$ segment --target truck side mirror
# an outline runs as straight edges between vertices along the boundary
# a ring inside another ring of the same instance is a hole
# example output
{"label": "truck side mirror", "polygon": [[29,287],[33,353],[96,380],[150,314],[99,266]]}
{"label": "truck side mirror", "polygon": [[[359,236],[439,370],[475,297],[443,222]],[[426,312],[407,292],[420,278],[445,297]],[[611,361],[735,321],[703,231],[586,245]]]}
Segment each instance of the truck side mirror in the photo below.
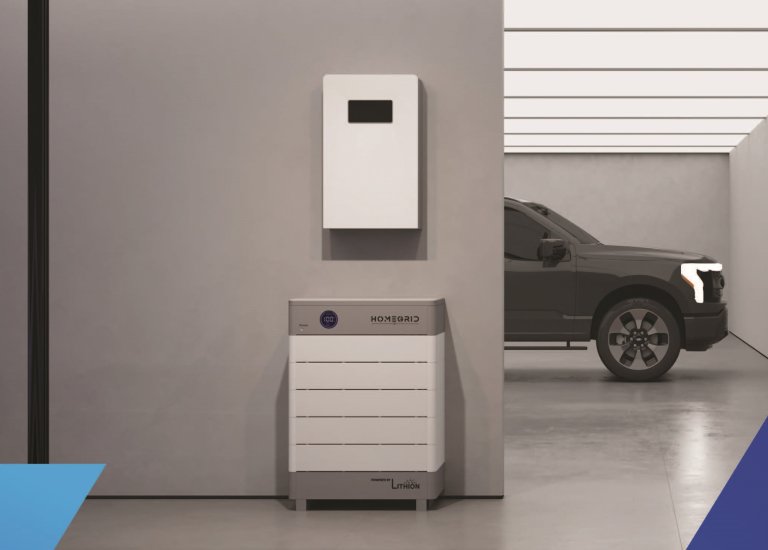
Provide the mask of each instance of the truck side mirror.
{"label": "truck side mirror", "polygon": [[555,238],[545,238],[540,240],[538,251],[539,258],[545,261],[549,260],[554,261],[558,261],[565,257],[567,251],[565,242],[563,239]]}

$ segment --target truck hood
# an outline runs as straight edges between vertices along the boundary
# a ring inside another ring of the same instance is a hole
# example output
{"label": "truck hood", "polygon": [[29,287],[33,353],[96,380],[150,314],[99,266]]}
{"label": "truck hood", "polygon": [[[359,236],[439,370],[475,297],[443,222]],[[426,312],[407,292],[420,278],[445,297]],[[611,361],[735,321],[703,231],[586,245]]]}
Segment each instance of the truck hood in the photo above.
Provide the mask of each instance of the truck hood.
{"label": "truck hood", "polygon": [[684,263],[688,262],[703,263],[711,263],[716,261],[710,257],[698,253],[660,249],[614,245],[597,244],[593,246],[585,247],[579,251],[581,256],[586,258],[601,259],[632,260],[666,260]]}

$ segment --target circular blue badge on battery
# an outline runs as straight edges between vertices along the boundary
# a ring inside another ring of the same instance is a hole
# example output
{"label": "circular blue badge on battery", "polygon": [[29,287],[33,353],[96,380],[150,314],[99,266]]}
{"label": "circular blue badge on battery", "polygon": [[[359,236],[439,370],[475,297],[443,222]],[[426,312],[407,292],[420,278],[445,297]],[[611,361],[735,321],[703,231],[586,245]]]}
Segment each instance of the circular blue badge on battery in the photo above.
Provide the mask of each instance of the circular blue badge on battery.
{"label": "circular blue badge on battery", "polygon": [[337,325],[338,321],[338,315],[334,311],[330,310],[326,310],[321,313],[320,318],[320,322],[323,327],[327,329],[332,329]]}

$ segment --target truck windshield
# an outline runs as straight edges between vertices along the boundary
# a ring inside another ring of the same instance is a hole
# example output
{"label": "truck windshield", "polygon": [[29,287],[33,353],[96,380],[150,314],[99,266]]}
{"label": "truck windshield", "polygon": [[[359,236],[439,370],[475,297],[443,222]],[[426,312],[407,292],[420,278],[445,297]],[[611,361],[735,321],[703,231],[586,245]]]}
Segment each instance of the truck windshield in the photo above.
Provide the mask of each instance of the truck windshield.
{"label": "truck windshield", "polygon": [[593,236],[569,220],[565,218],[546,206],[536,203],[526,202],[525,205],[541,215],[546,217],[551,221],[562,228],[577,239],[582,244],[599,244],[599,241]]}

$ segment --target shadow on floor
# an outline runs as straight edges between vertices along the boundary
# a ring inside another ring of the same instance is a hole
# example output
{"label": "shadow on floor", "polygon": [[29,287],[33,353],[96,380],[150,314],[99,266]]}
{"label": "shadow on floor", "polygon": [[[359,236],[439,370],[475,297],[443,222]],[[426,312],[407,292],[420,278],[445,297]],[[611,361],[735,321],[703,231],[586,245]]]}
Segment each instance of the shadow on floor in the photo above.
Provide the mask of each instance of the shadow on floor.
{"label": "shadow on floor", "polygon": [[[415,510],[415,500],[310,500],[307,504],[308,511],[319,510],[348,511],[371,510]],[[461,501],[461,499],[441,498],[430,503],[430,510],[442,509]],[[293,509],[293,502],[289,500],[280,502],[283,506],[289,509]]]}
{"label": "shadow on floor", "polygon": [[741,375],[725,366],[721,369],[703,369],[691,368],[682,365],[673,367],[670,371],[658,380],[647,382],[629,382],[618,379],[600,365],[593,368],[505,368],[504,377],[505,382],[547,382],[560,381],[593,383],[597,382],[606,383],[631,384],[662,384],[685,381],[708,381],[731,380]]}

